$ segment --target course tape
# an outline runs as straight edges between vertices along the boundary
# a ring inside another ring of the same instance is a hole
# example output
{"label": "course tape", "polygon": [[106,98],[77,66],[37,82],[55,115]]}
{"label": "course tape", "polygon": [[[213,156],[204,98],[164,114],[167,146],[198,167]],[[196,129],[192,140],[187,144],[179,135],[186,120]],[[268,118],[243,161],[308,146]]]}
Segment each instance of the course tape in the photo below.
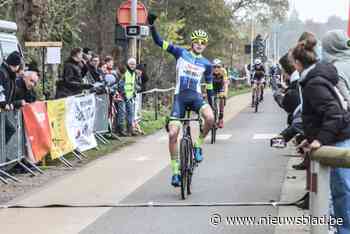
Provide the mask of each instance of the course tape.
{"label": "course tape", "polygon": [[162,203],[154,202],[127,204],[128,203],[122,204],[124,203],[114,204],[83,204],[79,203],[75,204],[54,204],[32,205],[20,205],[22,204],[4,205],[0,206],[0,209],[21,208],[124,208],[147,207],[234,207],[238,207],[269,206],[275,207],[286,206],[296,206],[305,199],[305,195],[304,197],[296,201],[292,202],[278,202],[274,201],[266,202],[222,202],[224,203],[217,202],[209,203],[211,202],[203,203],[187,203],[181,202],[175,203]]}

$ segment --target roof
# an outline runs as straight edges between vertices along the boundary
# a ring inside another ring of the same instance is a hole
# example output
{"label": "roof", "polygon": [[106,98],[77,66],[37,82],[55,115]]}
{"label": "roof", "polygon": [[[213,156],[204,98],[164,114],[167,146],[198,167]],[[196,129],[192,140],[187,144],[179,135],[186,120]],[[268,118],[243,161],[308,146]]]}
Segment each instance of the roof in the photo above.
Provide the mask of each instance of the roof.
{"label": "roof", "polygon": [[0,31],[2,32],[15,33],[17,30],[17,24],[14,22],[2,20],[0,20]]}

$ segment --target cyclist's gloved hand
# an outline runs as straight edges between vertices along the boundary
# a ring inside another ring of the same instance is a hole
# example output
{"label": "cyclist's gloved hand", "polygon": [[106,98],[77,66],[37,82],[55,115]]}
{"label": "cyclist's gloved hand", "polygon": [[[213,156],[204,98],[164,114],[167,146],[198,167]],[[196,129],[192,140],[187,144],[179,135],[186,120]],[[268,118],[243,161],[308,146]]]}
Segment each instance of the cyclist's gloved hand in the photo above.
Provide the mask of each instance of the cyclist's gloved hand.
{"label": "cyclist's gloved hand", "polygon": [[149,25],[153,25],[157,18],[158,17],[155,13],[151,12],[148,14],[148,21]]}

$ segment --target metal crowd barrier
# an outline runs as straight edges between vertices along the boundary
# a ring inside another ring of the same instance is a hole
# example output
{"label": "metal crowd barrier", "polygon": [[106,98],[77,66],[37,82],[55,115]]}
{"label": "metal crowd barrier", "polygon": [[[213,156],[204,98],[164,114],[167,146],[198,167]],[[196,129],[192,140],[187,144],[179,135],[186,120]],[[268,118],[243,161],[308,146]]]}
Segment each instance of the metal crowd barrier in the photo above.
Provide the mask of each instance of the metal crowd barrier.
{"label": "metal crowd barrier", "polygon": [[[155,120],[159,119],[158,118],[159,112],[160,110],[159,95],[161,93],[173,93],[175,89],[175,87],[171,87],[173,88],[165,89],[157,89],[159,88],[152,89],[141,93],[139,93],[143,95],[152,94],[153,98],[153,104]],[[171,94],[171,99],[173,95]]]}
{"label": "metal crowd barrier", "polygon": [[108,133],[109,131],[108,120],[109,102],[109,98],[107,94],[104,94],[100,95],[96,95],[96,111],[94,127],[95,132],[101,134]]}
{"label": "metal crowd barrier", "polygon": [[[311,159],[311,167],[310,190],[310,212],[311,216],[316,218],[325,217],[329,217],[330,211],[330,168],[350,168],[350,150],[342,148],[333,147],[329,146],[324,146],[311,153],[310,157]],[[328,234],[329,232],[328,225],[311,225],[311,234]]]}
{"label": "metal crowd barrier", "polygon": [[[17,110],[15,111],[1,112],[0,115],[0,180],[5,183],[7,183],[6,179],[10,179],[16,182],[20,181],[13,176],[6,172],[8,171],[18,164],[25,170],[33,175],[36,175],[33,170],[44,173],[32,163],[26,159],[25,143],[24,124],[23,126],[22,112]],[[29,164],[33,169],[31,169],[27,166]]]}
{"label": "metal crowd barrier", "polygon": [[109,119],[109,108],[110,102],[109,95],[107,94],[102,94],[98,95],[95,95],[96,105],[95,104],[96,110],[95,115],[94,130],[96,138],[104,144],[106,144],[111,143],[102,135],[110,132]]}

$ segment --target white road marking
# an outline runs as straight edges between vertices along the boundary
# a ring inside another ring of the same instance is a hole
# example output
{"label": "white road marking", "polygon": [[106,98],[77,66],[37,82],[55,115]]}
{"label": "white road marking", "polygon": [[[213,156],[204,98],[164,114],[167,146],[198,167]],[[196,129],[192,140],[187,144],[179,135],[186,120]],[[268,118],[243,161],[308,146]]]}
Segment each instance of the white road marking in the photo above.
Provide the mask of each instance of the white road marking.
{"label": "white road marking", "polygon": [[140,162],[145,161],[149,161],[152,159],[150,157],[146,156],[140,156],[140,157],[129,159],[132,161],[139,161]]}
{"label": "white road marking", "polygon": [[219,140],[229,140],[232,136],[232,134],[220,134],[216,136],[216,139]]}
{"label": "white road marking", "polygon": [[269,133],[267,134],[254,134],[253,139],[254,140],[261,140],[270,139],[278,135],[279,134],[273,133]]}

